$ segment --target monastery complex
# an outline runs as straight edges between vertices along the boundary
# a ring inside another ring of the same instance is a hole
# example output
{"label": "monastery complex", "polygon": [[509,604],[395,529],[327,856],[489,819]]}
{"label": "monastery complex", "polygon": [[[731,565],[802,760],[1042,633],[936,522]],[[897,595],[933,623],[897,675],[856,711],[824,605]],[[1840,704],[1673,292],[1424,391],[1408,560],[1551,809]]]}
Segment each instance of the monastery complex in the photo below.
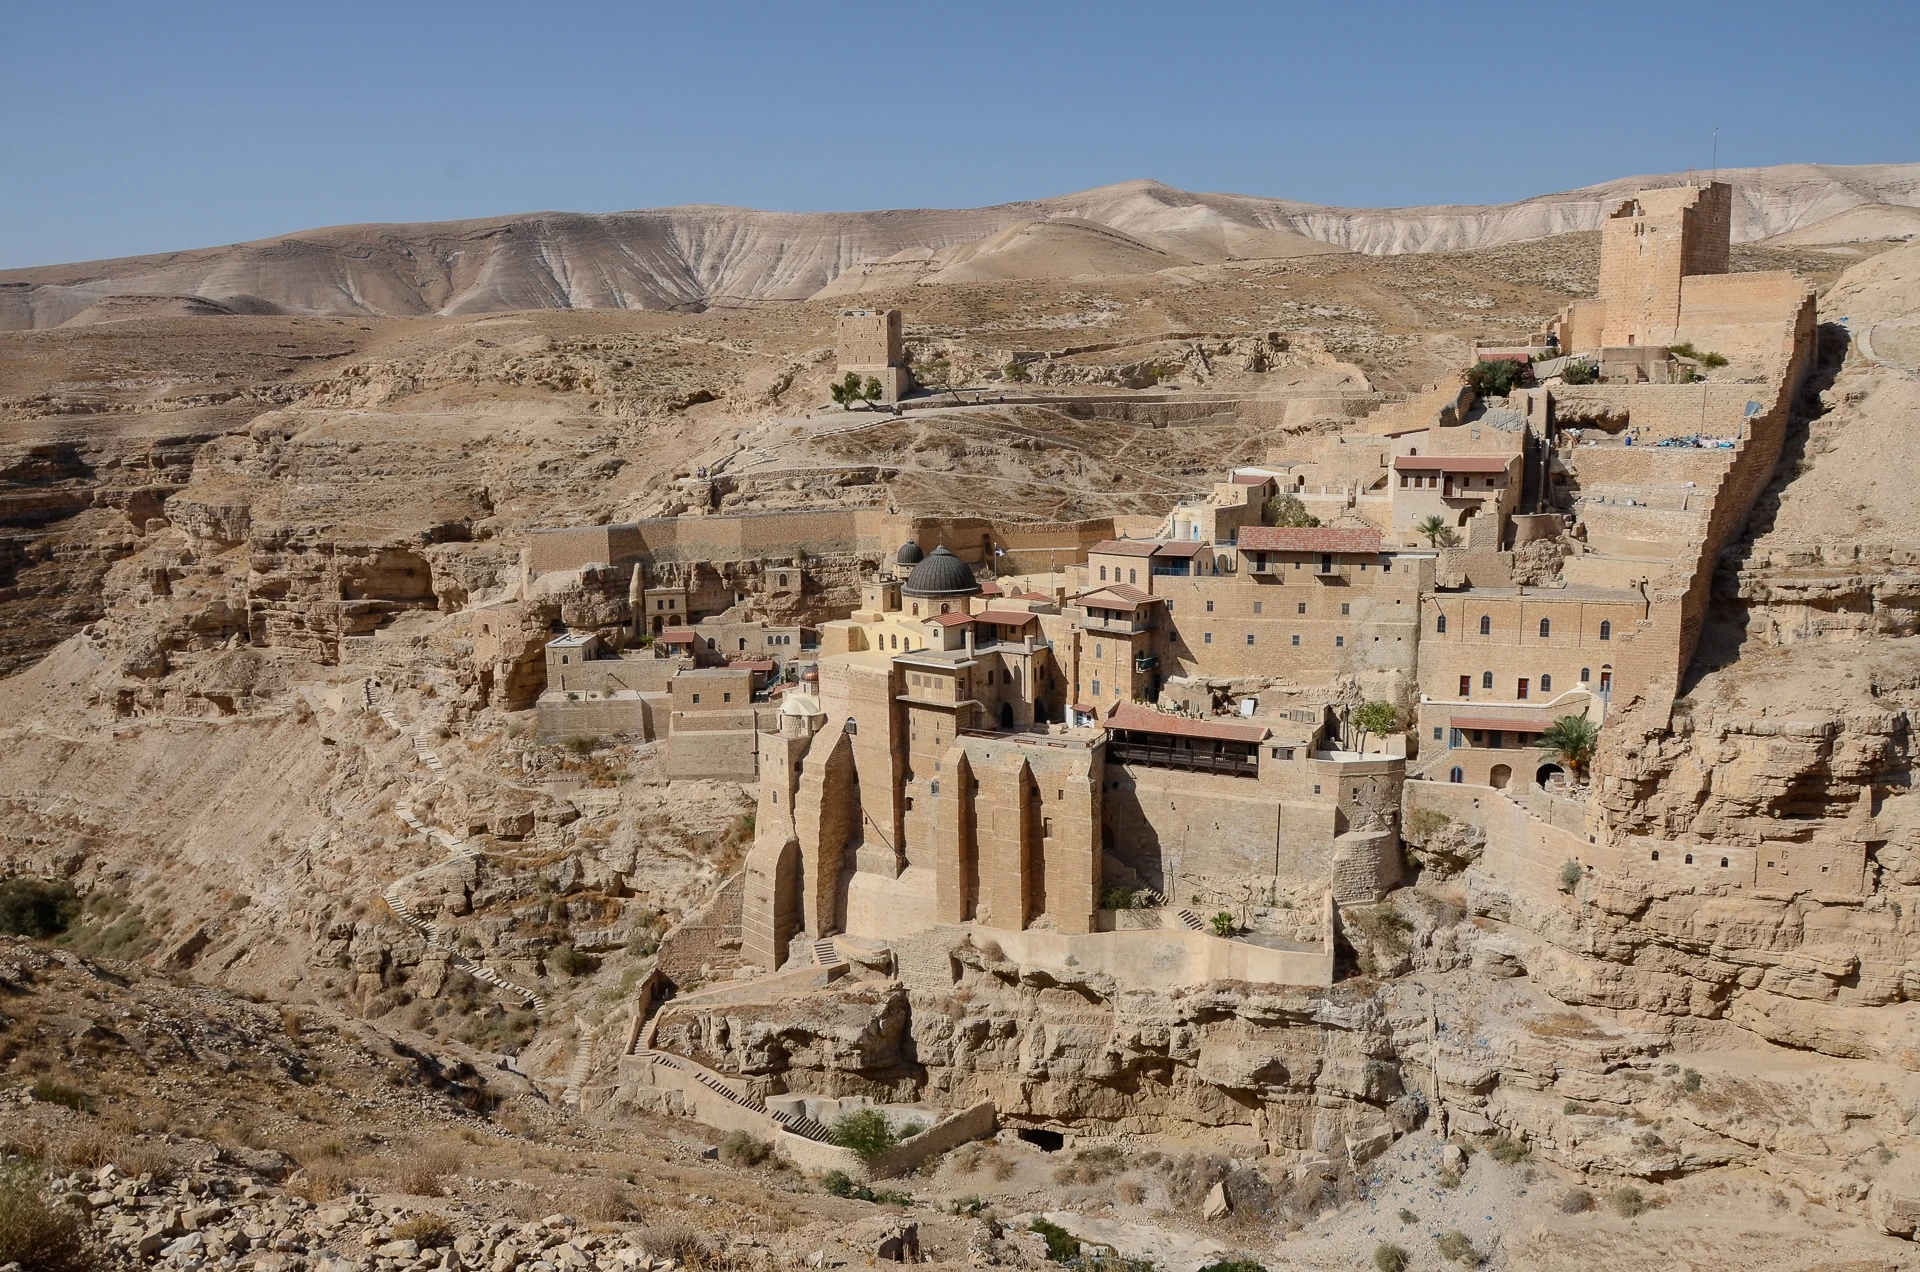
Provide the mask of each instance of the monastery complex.
{"label": "monastery complex", "polygon": [[[1864,850],[1842,841],[1676,861],[1602,832],[1590,809],[1606,798],[1539,738],[1569,715],[1620,737],[1664,728],[1700,634],[1715,564],[1775,470],[1792,400],[1816,355],[1813,291],[1788,273],[1727,273],[1731,187],[1718,183],[1643,191],[1608,211],[1599,296],[1571,306],[1524,348],[1478,350],[1478,362],[1522,365],[1511,393],[1482,396],[1464,379],[1376,407],[1301,455],[1282,445],[1160,517],[1066,523],[924,518],[873,508],[681,517],[538,533],[524,551],[523,592],[597,573],[627,592],[631,619],[539,634],[545,659],[526,665],[511,601],[475,612],[474,657],[499,703],[537,703],[543,737],[612,732],[663,743],[668,775],[758,783],[754,837],[737,894],[743,957],[767,974],[852,956],[935,978],[957,932],[1031,965],[1099,969],[1122,986],[1237,980],[1329,985],[1342,909],[1377,902],[1401,877],[1407,819],[1443,815],[1485,834],[1487,864],[1545,890],[1572,862],[1587,874],[1709,870],[1733,888],[1764,887],[1767,873],[1819,872],[1830,890],[1862,887]],[[893,410],[909,390],[897,310],[843,315],[841,368],[878,379]],[[1381,735],[1361,728],[1361,703],[1389,703],[1397,726]],[[1692,350],[1716,350],[1734,371],[1703,379]],[[826,594],[847,598],[820,620]]]}

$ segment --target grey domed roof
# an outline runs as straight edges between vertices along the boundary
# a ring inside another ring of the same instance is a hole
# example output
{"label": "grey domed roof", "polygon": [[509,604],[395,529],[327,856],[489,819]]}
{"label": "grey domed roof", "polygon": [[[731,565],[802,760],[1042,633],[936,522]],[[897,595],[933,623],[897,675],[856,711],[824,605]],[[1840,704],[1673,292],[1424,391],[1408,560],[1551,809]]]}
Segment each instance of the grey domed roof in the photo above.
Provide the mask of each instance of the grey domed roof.
{"label": "grey domed roof", "polygon": [[912,570],[902,589],[904,595],[919,597],[941,597],[977,594],[981,589],[970,568],[943,546],[939,546]]}
{"label": "grey domed roof", "polygon": [[897,564],[911,566],[921,562],[924,555],[918,544],[912,541],[908,541],[899,549],[895,559]]}

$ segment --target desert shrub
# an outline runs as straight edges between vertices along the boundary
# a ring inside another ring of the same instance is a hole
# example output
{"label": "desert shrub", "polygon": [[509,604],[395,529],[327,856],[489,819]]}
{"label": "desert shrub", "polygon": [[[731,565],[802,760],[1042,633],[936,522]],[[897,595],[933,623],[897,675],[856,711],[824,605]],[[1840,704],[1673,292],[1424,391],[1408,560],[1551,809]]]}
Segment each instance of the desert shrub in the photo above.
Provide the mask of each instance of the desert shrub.
{"label": "desert shrub", "polygon": [[1632,1218],[1644,1213],[1647,1207],[1644,1197],[1638,1189],[1629,1185],[1623,1185],[1613,1190],[1609,1197],[1609,1203],[1616,1214],[1624,1218]]}
{"label": "desert shrub", "polygon": [[451,1244],[454,1234],[451,1225],[441,1215],[423,1214],[414,1216],[395,1225],[392,1230],[394,1239],[414,1241],[424,1248]]}
{"label": "desert shrub", "polygon": [[1135,894],[1132,888],[1114,887],[1104,890],[1100,908],[1112,910],[1128,910],[1135,907]]}
{"label": "desert shrub", "polygon": [[1476,1250],[1468,1236],[1459,1230],[1452,1230],[1437,1237],[1435,1241],[1437,1252],[1449,1262],[1462,1263],[1472,1266],[1482,1262],[1482,1255]]}
{"label": "desert shrub", "polygon": [[1443,813],[1429,809],[1415,809],[1406,817],[1405,828],[1407,837],[1417,842],[1423,841],[1452,824],[1451,819]]}
{"label": "desert shrub", "polygon": [[599,968],[599,960],[579,950],[571,944],[558,946],[546,955],[546,965],[551,970],[570,977],[576,977],[589,974]]}
{"label": "desert shrub", "polygon": [[1560,374],[1565,384],[1573,386],[1595,384],[1599,377],[1597,368],[1590,362],[1583,359],[1576,359],[1565,364]]}
{"label": "desert shrub", "polygon": [[711,1248],[708,1238],[683,1222],[668,1220],[654,1224],[643,1231],[640,1240],[641,1248],[655,1260],[677,1260],[684,1264],[693,1265],[707,1261]]}
{"label": "desert shrub", "polygon": [[1009,381],[1019,383],[1026,383],[1031,381],[1032,377],[1024,364],[1017,359],[1006,364],[1002,370],[1003,377]]}
{"label": "desert shrub", "polygon": [[1529,1146],[1523,1141],[1503,1134],[1494,1139],[1488,1150],[1493,1159],[1505,1165],[1514,1165],[1528,1160],[1531,1154]]}
{"label": "desert shrub", "polygon": [[303,1162],[301,1168],[289,1182],[288,1190],[310,1202],[317,1204],[340,1197],[350,1190],[353,1174],[351,1163],[339,1158],[319,1158],[309,1162]]}
{"label": "desert shrub", "polygon": [[1703,1083],[1701,1074],[1696,1070],[1689,1068],[1684,1071],[1682,1083],[1683,1090],[1689,1093],[1696,1093],[1701,1090]]}
{"label": "desert shrub", "polygon": [[1135,1181],[1123,1179],[1116,1183],[1114,1187],[1114,1193],[1116,1197],[1122,1204],[1135,1205],[1141,1204],[1144,1200],[1146,1195],[1144,1187]]}
{"label": "desert shrub", "polygon": [[1569,894],[1573,893],[1584,876],[1584,871],[1579,863],[1570,860],[1562,864],[1559,874],[1559,884],[1561,892]]}
{"label": "desert shrub", "polygon": [[46,1194],[44,1178],[37,1169],[21,1161],[0,1170],[0,1265],[17,1264],[26,1272],[87,1272],[98,1265],[90,1251],[82,1218],[72,1210],[54,1203]]}
{"label": "desert shrub", "polygon": [[1209,922],[1214,935],[1225,938],[1233,936],[1238,929],[1238,924],[1234,916],[1230,912],[1222,911],[1213,915]]}
{"label": "desert shrub", "polygon": [[95,1104],[92,1096],[80,1088],[50,1077],[41,1077],[34,1082],[31,1091],[32,1098],[39,1102],[59,1105],[78,1112],[89,1113],[94,1111]]}
{"label": "desert shrub", "polygon": [[1518,384],[1525,369],[1518,362],[1481,360],[1467,371],[1468,382],[1481,397],[1498,397],[1508,395]]}
{"label": "desert shrub", "polygon": [[879,1109],[867,1108],[853,1111],[838,1118],[830,1129],[829,1142],[837,1146],[851,1150],[864,1162],[869,1162],[900,1144],[901,1137],[884,1114]]}
{"label": "desert shrub", "polygon": [[82,908],[80,898],[71,884],[63,880],[20,877],[0,881],[0,933],[42,939],[57,936],[65,932],[79,915]]}
{"label": "desert shrub", "polygon": [[1409,1262],[1409,1256],[1403,1248],[1389,1244],[1382,1244],[1376,1247],[1372,1260],[1377,1272],[1405,1272]]}
{"label": "desert shrub", "polygon": [[1690,341],[1669,346],[1669,351],[1675,356],[1689,359],[1711,368],[1725,367],[1729,361],[1725,356],[1713,351],[1700,351]]}
{"label": "desert shrub", "polygon": [[1232,1169],[1227,1159],[1213,1156],[1188,1154],[1177,1158],[1168,1158],[1158,1163],[1166,1177],[1168,1200],[1174,1209],[1190,1210],[1199,1207],[1215,1183],[1223,1182]]}
{"label": "desert shrub", "polygon": [[427,1197],[441,1196],[444,1192],[444,1177],[459,1170],[460,1162],[458,1155],[445,1148],[430,1147],[412,1153],[392,1170],[389,1177],[398,1191],[408,1195]]}
{"label": "desert shrub", "polygon": [[1241,1257],[1234,1259],[1220,1261],[1203,1268],[1200,1272],[1267,1272],[1259,1262],[1250,1258]]}
{"label": "desert shrub", "polygon": [[1443,1167],[1438,1171],[1436,1181],[1441,1188],[1447,1190],[1457,1189],[1462,1182],[1463,1177],[1459,1171]]}
{"label": "desert shrub", "polygon": [[574,735],[566,738],[564,742],[565,749],[569,752],[576,755],[585,755],[599,748],[602,744],[601,738],[592,736]]}
{"label": "desert shrub", "polygon": [[1419,1216],[1410,1210],[1405,1208],[1401,1208],[1398,1213],[1399,1221],[1403,1224],[1419,1223]]}
{"label": "desert shrub", "polygon": [[1557,1203],[1558,1210],[1564,1214],[1577,1214],[1589,1212],[1594,1207],[1594,1199],[1589,1192],[1579,1189],[1573,1189],[1561,1197]]}
{"label": "desert shrub", "polygon": [[1080,1246],[1078,1239],[1058,1225],[1044,1219],[1034,1219],[1030,1225],[1030,1230],[1042,1237],[1046,1245],[1048,1257],[1056,1262],[1065,1263],[1079,1254]]}
{"label": "desert shrub", "polygon": [[1124,1155],[1116,1146],[1099,1146],[1077,1152],[1071,1161],[1057,1168],[1054,1173],[1054,1181],[1061,1185],[1082,1184],[1097,1184],[1124,1170],[1126,1165]]}
{"label": "desert shrub", "polygon": [[140,959],[158,947],[158,940],[149,932],[142,907],[119,893],[96,891],[87,897],[78,921],[58,938],[60,944],[90,957],[128,961]]}
{"label": "desert shrub", "polygon": [[836,1169],[824,1173],[821,1181],[823,1189],[830,1195],[837,1197],[850,1197],[854,1188],[853,1180],[844,1172]]}
{"label": "desert shrub", "polygon": [[746,1131],[737,1129],[728,1133],[720,1142],[718,1149],[720,1159],[728,1165],[744,1168],[758,1166],[772,1156],[772,1147]]}
{"label": "desert shrub", "polygon": [[567,1207],[569,1212],[588,1222],[599,1223],[618,1223],[630,1221],[637,1216],[629,1192],[615,1180],[602,1178],[590,1178],[580,1182],[568,1195]]}
{"label": "desert shrub", "polygon": [[994,1182],[1006,1182],[1014,1172],[1014,1163],[993,1145],[976,1141],[963,1146],[952,1155],[951,1159],[957,1171],[964,1174],[985,1173]]}

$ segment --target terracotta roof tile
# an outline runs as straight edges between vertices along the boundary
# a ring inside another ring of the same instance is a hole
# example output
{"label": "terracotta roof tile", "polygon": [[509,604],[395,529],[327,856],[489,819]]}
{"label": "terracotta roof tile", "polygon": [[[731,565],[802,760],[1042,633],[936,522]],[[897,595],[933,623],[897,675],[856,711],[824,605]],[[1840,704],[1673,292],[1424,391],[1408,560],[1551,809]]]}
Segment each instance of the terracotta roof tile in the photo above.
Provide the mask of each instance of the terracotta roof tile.
{"label": "terracotta roof tile", "polygon": [[1158,541],[1106,540],[1097,543],[1088,549],[1089,555],[1114,555],[1144,557],[1151,556],[1161,545]]}
{"label": "terracotta roof tile", "polygon": [[969,614],[956,612],[931,616],[926,621],[945,627],[952,627],[972,622],[975,616]]}
{"label": "terracotta roof tile", "polygon": [[977,622],[1020,627],[1037,621],[1036,616],[1030,612],[1005,610],[986,610],[973,614],[972,618]]}
{"label": "terracotta roof tile", "polygon": [[1105,722],[1107,728],[1193,738],[1258,744],[1268,736],[1267,726],[1255,724],[1218,723],[1164,713],[1149,707],[1123,703]]}
{"label": "terracotta roof tile", "polygon": [[1374,554],[1381,550],[1381,537],[1379,531],[1366,527],[1261,527],[1245,527],[1239,532],[1238,545],[1242,551],[1285,551],[1321,553]]}

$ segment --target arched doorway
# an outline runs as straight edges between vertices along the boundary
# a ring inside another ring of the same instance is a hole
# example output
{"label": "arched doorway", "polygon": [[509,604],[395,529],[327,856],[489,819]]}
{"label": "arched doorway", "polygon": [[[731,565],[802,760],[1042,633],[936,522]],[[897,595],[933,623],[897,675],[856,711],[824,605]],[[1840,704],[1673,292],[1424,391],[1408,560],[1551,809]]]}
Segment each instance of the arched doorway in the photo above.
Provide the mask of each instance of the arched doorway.
{"label": "arched doorway", "polygon": [[1551,779],[1564,776],[1564,771],[1560,765],[1552,763],[1546,763],[1539,767],[1536,774],[1536,783],[1544,787],[1548,785]]}
{"label": "arched doorway", "polygon": [[1014,715],[1011,703],[1002,701],[999,709],[1000,727],[1006,730],[1011,730],[1014,726]]}
{"label": "arched doorway", "polygon": [[1510,784],[1512,773],[1510,766],[1503,764],[1492,766],[1489,776],[1489,784],[1496,789],[1505,789]]}

